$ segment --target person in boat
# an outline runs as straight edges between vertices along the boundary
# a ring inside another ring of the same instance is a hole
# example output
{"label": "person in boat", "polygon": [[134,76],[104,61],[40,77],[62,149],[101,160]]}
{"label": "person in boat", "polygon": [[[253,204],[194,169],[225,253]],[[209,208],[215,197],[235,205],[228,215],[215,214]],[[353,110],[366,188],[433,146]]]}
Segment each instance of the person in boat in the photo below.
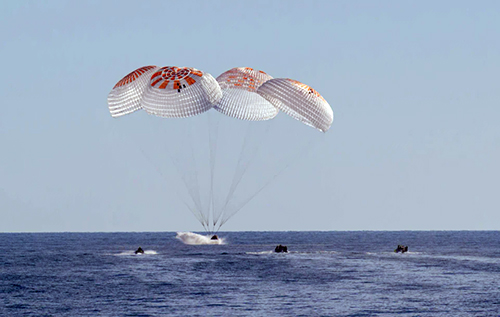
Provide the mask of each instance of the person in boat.
{"label": "person in boat", "polygon": [[288,246],[284,246],[280,244],[281,245],[276,246],[275,251],[277,253],[286,253],[288,252],[287,247]]}
{"label": "person in boat", "polygon": [[211,240],[218,240],[219,239],[217,235],[215,233],[211,238]]}
{"label": "person in boat", "polygon": [[144,250],[140,247],[135,251],[135,254],[144,254]]}
{"label": "person in boat", "polygon": [[399,252],[403,253],[408,252],[408,246],[400,245],[398,245],[396,249],[394,251],[395,253],[399,253]]}

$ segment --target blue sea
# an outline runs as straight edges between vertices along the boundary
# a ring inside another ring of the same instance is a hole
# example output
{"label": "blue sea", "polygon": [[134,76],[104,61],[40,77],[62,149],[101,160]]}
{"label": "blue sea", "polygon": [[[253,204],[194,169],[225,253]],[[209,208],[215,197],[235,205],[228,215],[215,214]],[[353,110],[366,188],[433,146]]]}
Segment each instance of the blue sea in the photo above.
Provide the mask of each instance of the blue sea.
{"label": "blue sea", "polygon": [[[489,316],[500,316],[500,232],[454,231],[335,232],[219,232],[225,243],[221,245],[187,245],[175,238],[176,232],[133,233],[0,233],[0,316],[7,316]],[[277,244],[286,245],[290,252],[286,254],[272,252]],[[393,253],[398,244],[409,245],[409,253]],[[142,256],[133,253],[140,246],[147,252]]]}

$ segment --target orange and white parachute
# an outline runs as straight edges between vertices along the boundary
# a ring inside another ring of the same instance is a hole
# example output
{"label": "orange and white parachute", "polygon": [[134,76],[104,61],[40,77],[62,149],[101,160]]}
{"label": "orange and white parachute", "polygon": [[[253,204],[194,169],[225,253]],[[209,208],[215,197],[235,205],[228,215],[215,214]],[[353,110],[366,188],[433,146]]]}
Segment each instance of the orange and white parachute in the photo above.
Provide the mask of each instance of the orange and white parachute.
{"label": "orange and white parachute", "polygon": [[273,119],[277,114],[279,110],[302,122],[323,132],[329,129],[333,121],[333,112],[327,101],[315,90],[309,86],[295,80],[284,78],[273,78],[264,72],[247,67],[234,68],[218,76],[216,80],[209,74],[193,68],[183,67],[168,67],[144,66],[132,72],[119,81],[108,95],[108,103],[110,112],[113,117],[118,117],[142,109],[151,114],[166,118],[195,116],[213,108],[226,115],[243,120],[258,121]]}
{"label": "orange and white parachute", "polygon": [[141,102],[144,91],[150,81],[150,76],[159,68],[155,66],[145,66],[133,71],[120,80],[112,89],[108,96],[108,102],[109,110],[113,118],[114,117],[119,117],[133,112],[142,109]]}
{"label": "orange and white parachute", "polygon": [[275,117],[278,113],[278,109],[257,93],[257,89],[265,82],[274,78],[262,71],[255,70],[248,67],[239,67],[228,70],[216,78],[222,90],[223,94],[221,99],[214,107],[214,109],[228,116],[244,120],[257,121],[269,120]]}
{"label": "orange and white parachute", "polygon": [[315,90],[309,86],[295,80],[284,78],[276,78],[265,82],[256,92],[267,100],[277,108],[285,113],[309,126],[313,127],[325,133],[330,127],[333,121],[333,113],[332,109],[326,100]]}
{"label": "orange and white parachute", "polygon": [[140,109],[154,115],[167,118],[195,116],[211,109],[222,97],[222,92],[216,80],[209,74],[193,68],[183,67],[167,67],[147,66],[138,69],[129,74],[117,83],[108,96],[108,103],[110,112],[113,117],[124,115]]}
{"label": "orange and white parachute", "polygon": [[[317,91],[306,85],[295,80],[283,78],[274,78],[264,72],[246,67],[233,68],[223,73],[215,79],[209,74],[193,68],[146,66],[133,71],[118,82],[108,95],[108,106],[112,117],[119,117],[141,109],[152,115],[167,118],[180,118],[196,116],[213,108],[218,112],[230,117],[250,121],[264,121],[273,119],[280,111],[324,133],[329,129],[333,121],[333,112],[329,104]],[[184,202],[208,232],[218,231],[223,224],[244,206],[284,170],[282,160],[277,160],[278,173],[262,173],[272,177],[259,183],[255,182],[257,189],[253,192],[245,190],[246,195],[238,193],[238,187],[251,166],[263,166],[263,164],[255,164],[251,161],[259,157],[259,148],[268,139],[271,147],[262,157],[267,168],[272,164],[271,160],[282,152],[288,157],[294,157],[284,152],[283,147],[275,146],[279,141],[265,135],[258,137],[250,137],[250,133],[259,131],[258,127],[263,129],[264,134],[268,131],[266,124],[249,123],[246,136],[243,141],[239,158],[235,162],[233,179],[225,187],[214,171],[221,168],[216,168],[215,159],[232,157],[229,155],[215,155],[217,138],[230,137],[224,142],[219,142],[219,145],[227,144],[230,150],[239,149],[232,134],[233,130],[217,133],[219,123],[211,124],[208,119],[208,133],[204,131],[197,135],[192,131],[179,138],[182,133],[158,134],[162,142],[169,136],[168,148],[175,149],[175,144],[179,145],[177,150],[171,150],[177,159],[172,158],[187,189],[188,199]],[[197,148],[190,142],[186,142],[190,135],[193,141],[208,139],[208,147],[201,143]],[[227,188],[225,199],[213,193],[216,188]],[[281,135],[294,137],[293,147],[297,148],[299,143],[296,135],[279,131]],[[230,162],[224,162],[217,166],[229,171]],[[196,162],[194,153],[200,154],[205,149],[207,155],[196,155],[202,161]],[[190,125],[178,124],[182,127],[195,128],[196,124]],[[203,182],[201,175],[207,176],[207,181]],[[269,153],[273,149],[278,150],[273,154]]]}

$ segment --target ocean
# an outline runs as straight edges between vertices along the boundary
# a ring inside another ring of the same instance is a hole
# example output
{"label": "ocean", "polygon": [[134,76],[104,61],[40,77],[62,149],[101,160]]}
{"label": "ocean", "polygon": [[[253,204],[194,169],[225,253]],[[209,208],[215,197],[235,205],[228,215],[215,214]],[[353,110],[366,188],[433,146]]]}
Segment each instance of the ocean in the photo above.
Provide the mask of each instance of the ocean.
{"label": "ocean", "polygon": [[[355,231],[349,232],[333,231],[326,232],[219,232],[225,243],[220,245],[188,245],[176,238],[176,232],[112,233],[0,233],[0,316],[500,316],[500,233],[491,231]],[[398,244],[408,245],[410,251],[403,254],[393,252]],[[273,253],[277,244],[287,245],[289,253]],[[145,254],[135,256],[134,251],[140,246],[145,250]]]}

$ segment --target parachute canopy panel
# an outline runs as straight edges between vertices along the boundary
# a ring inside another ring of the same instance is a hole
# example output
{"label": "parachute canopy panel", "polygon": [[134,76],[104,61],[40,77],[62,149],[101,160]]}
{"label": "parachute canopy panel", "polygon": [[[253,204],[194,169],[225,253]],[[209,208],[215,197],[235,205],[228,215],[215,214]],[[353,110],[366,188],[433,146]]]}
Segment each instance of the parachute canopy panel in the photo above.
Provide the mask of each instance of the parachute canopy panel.
{"label": "parachute canopy panel", "polygon": [[162,67],[151,75],[150,81],[145,90],[142,102],[142,106],[146,112],[161,117],[174,118],[191,117],[207,111],[222,98],[222,92],[216,80],[209,74],[193,68],[181,67]]}
{"label": "parachute canopy panel", "polygon": [[142,108],[141,103],[142,95],[150,80],[151,75],[160,67],[154,66],[146,66],[135,70],[127,75],[117,83],[108,95],[108,106],[112,117],[117,117],[131,113]]}
{"label": "parachute canopy panel", "polygon": [[309,86],[295,80],[284,78],[278,78],[267,81],[258,88],[257,93],[267,100],[281,111],[302,122],[325,133],[330,127],[333,121],[333,110],[325,99],[315,90]]}
{"label": "parachute canopy panel", "polygon": [[228,116],[243,120],[258,121],[268,120],[273,118],[278,114],[278,109],[257,93],[257,89],[265,82],[273,78],[264,72],[247,67],[239,67],[229,70],[217,77],[217,81],[222,90],[223,94],[221,100],[213,107],[218,111]]}

